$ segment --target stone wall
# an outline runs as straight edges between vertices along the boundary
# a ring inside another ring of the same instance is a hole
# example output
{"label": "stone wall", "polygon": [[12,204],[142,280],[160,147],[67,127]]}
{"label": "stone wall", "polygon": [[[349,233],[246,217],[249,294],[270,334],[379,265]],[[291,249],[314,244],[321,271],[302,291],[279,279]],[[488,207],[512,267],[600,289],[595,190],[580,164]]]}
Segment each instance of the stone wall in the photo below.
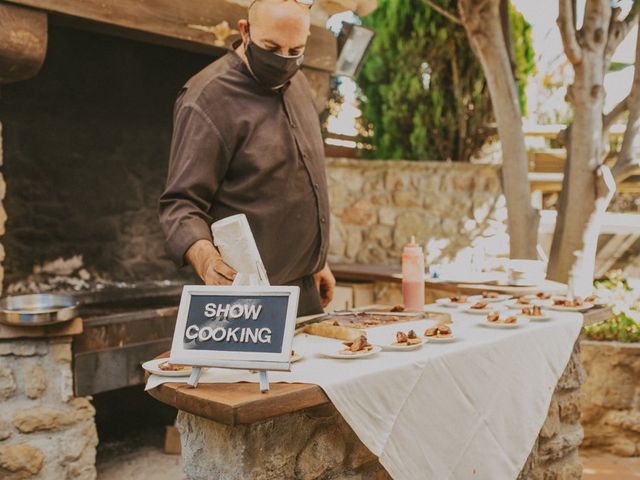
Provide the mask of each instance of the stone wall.
{"label": "stone wall", "polygon": [[403,246],[414,234],[419,243],[427,246],[427,261],[440,263],[460,256],[470,255],[470,247],[480,247],[493,254],[504,255],[508,254],[508,238],[506,232],[506,207],[501,191],[498,169],[493,166],[443,162],[381,161],[342,159],[327,159],[327,171],[332,215],[330,261],[352,263],[395,264],[399,262]]}
{"label": "stone wall", "polygon": [[582,358],[587,374],[587,379],[583,387],[584,394],[582,420],[585,432],[584,446],[603,449],[620,456],[640,456],[640,345],[615,342],[606,342],[582,340]]}
{"label": "stone wall", "polygon": [[71,338],[61,338],[26,340],[0,340],[0,478],[7,480],[38,479],[73,480],[88,480],[96,478],[95,463],[96,446],[98,442],[94,421],[94,410],[88,398],[74,398],[72,389],[71,352]]}
{"label": "stone wall", "polygon": [[[377,459],[361,442],[332,405],[325,405],[247,425],[228,426],[180,411],[176,422],[181,434],[184,471],[190,480],[208,480],[212,478],[264,480],[391,480]],[[579,347],[577,343],[570,360],[557,385],[546,420],[518,480],[580,479],[583,473],[577,451],[584,435],[580,423],[580,386],[584,377],[579,355]]]}

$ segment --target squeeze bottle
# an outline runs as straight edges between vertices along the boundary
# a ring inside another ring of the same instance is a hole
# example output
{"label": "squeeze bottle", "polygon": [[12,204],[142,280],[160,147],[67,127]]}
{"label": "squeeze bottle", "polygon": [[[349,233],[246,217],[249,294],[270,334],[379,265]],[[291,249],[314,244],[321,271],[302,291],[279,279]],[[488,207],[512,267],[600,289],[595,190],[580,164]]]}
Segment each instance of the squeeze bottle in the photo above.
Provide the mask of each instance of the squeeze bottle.
{"label": "squeeze bottle", "polygon": [[411,242],[405,245],[402,255],[402,274],[403,278],[402,285],[403,302],[406,309],[423,311],[425,300],[425,267],[424,254],[422,249],[415,241],[415,237],[412,235]]}

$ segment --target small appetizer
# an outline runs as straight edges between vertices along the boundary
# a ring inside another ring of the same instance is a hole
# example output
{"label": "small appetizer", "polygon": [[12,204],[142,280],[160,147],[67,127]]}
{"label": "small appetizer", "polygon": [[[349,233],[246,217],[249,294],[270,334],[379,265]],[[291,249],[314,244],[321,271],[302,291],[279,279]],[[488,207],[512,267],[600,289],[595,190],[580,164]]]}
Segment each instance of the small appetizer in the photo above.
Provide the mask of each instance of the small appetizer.
{"label": "small appetizer", "polygon": [[158,368],[163,371],[183,371],[188,369],[189,367],[188,366],[172,364],[167,361],[166,361],[159,364]]}
{"label": "small appetizer", "polygon": [[490,323],[499,324],[516,324],[517,322],[517,317],[513,316],[510,316],[503,319],[501,319],[499,313],[495,312],[491,314],[490,313],[487,317],[487,321]]}
{"label": "small appetizer", "polygon": [[546,300],[551,298],[551,296],[549,293],[543,292],[538,292],[534,295],[539,299],[542,300]]}
{"label": "small appetizer", "polygon": [[521,305],[529,305],[531,302],[528,298],[524,297],[519,297],[516,302],[517,303]]}
{"label": "small appetizer", "polygon": [[499,295],[497,292],[487,291],[483,291],[481,295],[482,295],[482,298],[489,299],[495,299],[499,297]]}
{"label": "small appetizer", "polygon": [[415,345],[421,343],[421,340],[417,336],[414,330],[410,330],[407,334],[399,330],[396,334],[396,340],[395,345],[402,346],[408,346]]}
{"label": "small appetizer", "polygon": [[573,298],[555,298],[553,301],[554,306],[567,307],[580,307],[584,305],[584,301],[579,297],[575,297]]}
{"label": "small appetizer", "polygon": [[369,344],[365,335],[362,335],[355,340],[351,342],[345,342],[342,344],[346,347],[339,353],[346,355],[348,355],[363,352],[367,352],[373,350],[373,345]]}
{"label": "small appetizer", "polygon": [[535,317],[540,317],[544,316],[541,309],[541,306],[537,305],[533,305],[532,307],[526,307],[522,309],[522,314],[526,316]]}
{"label": "small appetizer", "polygon": [[457,296],[453,296],[449,297],[450,304],[451,303],[456,303],[463,304],[467,302],[467,296],[461,295],[455,295]]}
{"label": "small appetizer", "polygon": [[435,327],[427,328],[424,333],[425,337],[445,338],[449,338],[453,335],[452,331],[450,327],[446,325],[439,325]]}
{"label": "small appetizer", "polygon": [[406,308],[402,305],[399,304],[394,306],[390,309],[390,312],[403,312],[405,309]]}
{"label": "small appetizer", "polygon": [[488,308],[490,306],[485,302],[478,302],[470,306],[471,309],[478,310],[483,310]]}

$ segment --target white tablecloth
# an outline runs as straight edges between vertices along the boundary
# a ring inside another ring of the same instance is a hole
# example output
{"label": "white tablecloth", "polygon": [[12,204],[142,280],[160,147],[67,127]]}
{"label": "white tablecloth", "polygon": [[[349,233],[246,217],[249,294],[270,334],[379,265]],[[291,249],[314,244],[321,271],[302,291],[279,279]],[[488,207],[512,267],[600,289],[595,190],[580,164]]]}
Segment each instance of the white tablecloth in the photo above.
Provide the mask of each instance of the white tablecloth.
{"label": "white tablecloth", "polygon": [[[358,361],[321,358],[317,353],[333,344],[338,350],[340,342],[308,335],[298,335],[294,341],[294,349],[306,358],[292,365],[292,372],[269,372],[270,381],[311,383],[321,386],[337,409],[362,441],[379,459],[391,476],[397,480],[436,479],[515,479],[523,466],[545,420],[554,388],[569,359],[583,322],[582,314],[554,312],[549,322],[531,322],[517,329],[503,330],[490,329],[479,326],[485,317],[454,312],[452,329],[460,341],[448,344],[426,344],[419,350],[408,352],[384,352]],[[207,369],[202,376],[200,382],[257,382],[257,375],[237,370]],[[371,343],[391,344],[398,324],[369,330],[368,336]],[[420,335],[432,321],[401,323],[401,330],[415,329]],[[148,380],[147,390],[167,381],[185,381],[152,375]],[[431,310],[452,311],[430,306]]]}

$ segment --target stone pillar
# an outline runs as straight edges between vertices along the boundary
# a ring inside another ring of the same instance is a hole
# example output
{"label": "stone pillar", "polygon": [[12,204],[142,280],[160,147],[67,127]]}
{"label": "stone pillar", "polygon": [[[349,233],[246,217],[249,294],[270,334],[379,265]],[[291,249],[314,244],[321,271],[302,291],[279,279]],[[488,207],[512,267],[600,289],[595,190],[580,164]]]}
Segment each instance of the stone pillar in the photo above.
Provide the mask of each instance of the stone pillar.
{"label": "stone pillar", "polygon": [[391,480],[389,476],[373,454],[366,448],[332,405],[324,405],[248,425],[228,426],[200,417],[180,411],[177,418],[177,425],[181,435],[183,467],[189,480],[207,480],[218,478],[229,480],[251,479],[256,480],[308,480],[322,478],[346,480]]}
{"label": "stone pillar", "polygon": [[0,345],[0,478],[7,480],[19,480],[32,478],[63,480],[67,479],[87,480],[96,479],[95,454],[98,441],[94,419],[95,411],[88,398],[73,398],[71,360],[71,337],[54,338],[20,339],[1,339]]}
{"label": "stone pillar", "polygon": [[544,480],[548,479],[577,480],[582,479],[582,467],[578,454],[578,450],[583,438],[583,430],[580,423],[581,411],[581,397],[580,388],[585,379],[585,374],[580,358],[580,343],[577,341],[568,364],[555,389],[547,417],[532,451],[520,475],[517,480]]}
{"label": "stone pillar", "polygon": [[[390,480],[389,476],[373,454],[366,448],[331,404],[277,417],[249,425],[228,426],[181,411],[178,415],[177,425],[181,434],[184,471],[190,480],[207,480],[212,478],[266,480],[307,480],[327,478],[345,480]],[[556,387],[546,420],[518,480],[579,479],[583,473],[577,451],[583,436],[580,420],[580,388],[584,375],[579,355],[579,346],[577,342],[570,360]]]}

